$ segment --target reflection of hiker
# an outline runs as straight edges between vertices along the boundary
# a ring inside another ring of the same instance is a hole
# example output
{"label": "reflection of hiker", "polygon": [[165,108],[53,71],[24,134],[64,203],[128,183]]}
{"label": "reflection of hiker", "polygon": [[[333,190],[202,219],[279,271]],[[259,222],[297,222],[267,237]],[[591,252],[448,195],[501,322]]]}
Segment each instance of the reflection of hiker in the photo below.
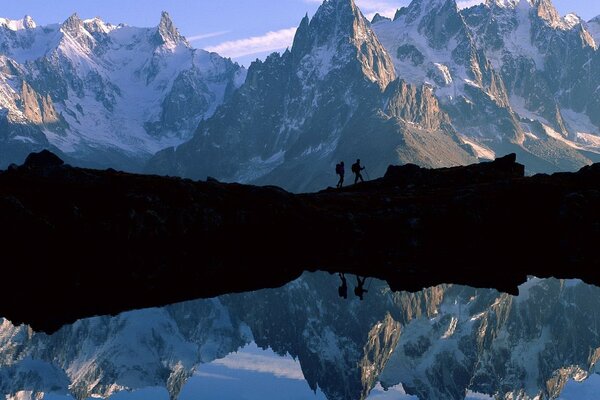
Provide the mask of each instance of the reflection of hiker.
{"label": "reflection of hiker", "polygon": [[343,186],[344,180],[345,169],[344,167],[344,163],[343,161],[336,165],[336,174],[340,176],[337,186],[337,188],[341,188]]}
{"label": "reflection of hiker", "polygon": [[365,169],[365,167],[362,167],[360,164],[360,159],[357,159],[356,163],[353,164],[351,168],[353,173],[355,174],[355,182],[353,183],[357,184],[360,178],[361,183],[362,182],[364,182],[364,180],[362,176],[361,171]]}
{"label": "reflection of hiker", "polygon": [[339,273],[340,278],[342,282],[341,286],[338,289],[338,293],[341,298],[347,299],[347,282],[345,277],[343,273]]}
{"label": "reflection of hiker", "polygon": [[361,302],[363,299],[364,294],[368,292],[368,290],[364,289],[364,285],[366,280],[366,277],[365,277],[361,279],[358,275],[357,278],[357,285],[354,290],[355,295],[360,298]]}

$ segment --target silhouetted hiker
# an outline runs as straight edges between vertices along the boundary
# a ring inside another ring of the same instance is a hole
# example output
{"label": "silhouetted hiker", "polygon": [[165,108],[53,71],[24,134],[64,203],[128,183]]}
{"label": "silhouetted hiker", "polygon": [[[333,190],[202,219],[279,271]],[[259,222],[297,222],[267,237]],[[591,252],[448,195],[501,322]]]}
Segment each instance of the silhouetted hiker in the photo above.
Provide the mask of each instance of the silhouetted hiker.
{"label": "silhouetted hiker", "polygon": [[343,273],[339,273],[339,276],[342,282],[341,286],[338,289],[338,293],[341,298],[347,299],[347,282],[345,277]]}
{"label": "silhouetted hiker", "polygon": [[344,163],[343,161],[336,165],[336,174],[340,176],[337,186],[337,188],[341,188],[343,185],[344,181],[344,177],[345,171]]}
{"label": "silhouetted hiker", "polygon": [[360,166],[360,159],[357,159],[356,163],[353,164],[351,168],[353,173],[355,174],[355,180],[354,184],[358,184],[359,178],[361,182],[365,182],[362,176],[361,171],[365,169],[365,167]]}
{"label": "silhouetted hiker", "polygon": [[360,298],[361,302],[363,299],[364,294],[368,292],[368,290],[364,289],[364,285],[366,280],[366,277],[365,277],[361,279],[358,275],[357,278],[357,285],[354,290],[355,295]]}

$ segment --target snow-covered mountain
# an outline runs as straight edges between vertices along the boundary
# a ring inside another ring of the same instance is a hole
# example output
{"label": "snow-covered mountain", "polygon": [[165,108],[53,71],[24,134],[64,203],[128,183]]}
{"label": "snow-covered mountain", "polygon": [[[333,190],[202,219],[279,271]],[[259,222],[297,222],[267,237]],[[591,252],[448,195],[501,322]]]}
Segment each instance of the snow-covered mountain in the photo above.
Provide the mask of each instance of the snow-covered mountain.
{"label": "snow-covered mountain", "polygon": [[292,48],[282,54],[273,54],[264,61],[252,63],[245,83],[229,102],[218,110],[213,117],[201,123],[193,139],[179,148],[162,151],[152,160],[149,169],[156,172],[202,178],[208,175],[225,180],[276,184],[292,190],[309,190],[323,187],[335,181],[333,166],[341,160],[349,161],[361,157],[373,176],[383,174],[390,163],[407,162],[436,166],[456,165],[476,161],[473,151],[460,140],[430,89],[421,85],[411,85],[397,78],[392,59],[353,0],[329,0],[324,2],[312,19],[305,17],[298,28]]}
{"label": "snow-covered mountain", "polygon": [[393,21],[383,20],[374,21],[373,28],[392,57],[398,74],[413,83],[425,82],[432,87],[462,139],[483,157],[515,150],[530,171],[572,170],[598,159],[600,134],[595,91],[600,84],[591,71],[599,71],[597,46],[588,30],[593,23],[586,24],[573,13],[562,18],[549,0],[488,0],[484,4],[460,11],[454,0],[413,0],[409,6],[398,10]]}
{"label": "snow-covered mountain", "polygon": [[78,164],[130,168],[139,168],[148,157],[163,148],[181,143],[189,138],[201,120],[210,116],[244,80],[246,70],[214,53],[194,49],[179,33],[167,13],[163,13],[158,28],[137,28],[106,23],[99,19],[82,20],[75,14],[61,24],[38,27],[30,16],[18,21],[0,19],[0,141],[2,145],[0,165],[21,161],[26,152],[42,147],[54,147]]}
{"label": "snow-covered mountain", "polygon": [[[40,393],[71,394],[80,399],[95,395],[105,397],[120,391],[152,387],[166,387],[174,399],[199,365],[224,357],[252,341],[279,354],[289,354],[299,361],[305,378],[312,389],[320,388],[328,399],[365,399],[378,381],[386,388],[402,383],[406,392],[424,400],[463,400],[468,391],[504,398],[556,398],[571,377],[581,381],[595,372],[600,352],[600,338],[596,328],[600,318],[600,289],[580,282],[532,279],[520,288],[520,296],[515,297],[490,290],[481,290],[458,286],[439,286],[415,294],[391,292],[388,286],[377,280],[369,284],[364,303],[352,296],[347,301],[338,297],[336,275],[308,274],[282,288],[184,303],[163,308],[125,313],[116,317],[100,317],[80,321],[50,336],[33,332],[26,327],[16,327],[5,320],[0,325],[0,393],[8,398],[39,398]],[[350,293],[355,281],[349,279]]]}
{"label": "snow-covered mountain", "polygon": [[[201,125],[192,140],[179,148],[164,150],[151,161],[149,169],[156,172],[203,178],[209,175],[225,180],[278,184],[293,190],[317,189],[336,181],[331,167],[341,160],[352,161],[359,156],[370,166],[372,175],[380,174],[386,163],[414,162],[426,166],[439,166],[465,162],[474,158],[489,159],[515,151],[530,172],[573,170],[600,159],[600,126],[597,91],[600,68],[597,35],[598,20],[585,22],[573,14],[561,17],[549,0],[489,0],[484,4],[460,11],[455,0],[413,0],[408,6],[398,10],[393,20],[376,15],[368,24],[352,0],[326,0],[310,22],[306,17],[299,27],[291,50],[251,66],[247,81],[234,101]],[[428,125],[412,118],[416,103],[434,124]],[[411,110],[410,115],[399,115],[388,109],[389,104]],[[401,99],[390,99],[390,94],[399,92],[415,94]]]}

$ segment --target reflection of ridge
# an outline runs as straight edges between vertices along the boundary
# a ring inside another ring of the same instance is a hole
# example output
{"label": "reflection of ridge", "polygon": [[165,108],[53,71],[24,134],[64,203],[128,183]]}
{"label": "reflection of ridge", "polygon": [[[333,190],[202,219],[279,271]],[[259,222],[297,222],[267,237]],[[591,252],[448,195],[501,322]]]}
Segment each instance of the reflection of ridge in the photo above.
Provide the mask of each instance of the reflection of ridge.
{"label": "reflection of ridge", "polygon": [[[568,393],[580,392],[595,385],[596,379],[583,386],[568,383],[570,379],[585,379],[600,357],[600,336],[596,328],[600,315],[600,288],[573,281],[531,279],[520,287],[521,295],[516,297],[493,291],[446,285],[415,293],[393,293],[382,282],[374,280],[369,293],[362,302],[357,298],[341,299],[336,292],[339,276],[306,273],[299,279],[282,288],[184,303],[167,307],[126,313],[113,318],[99,317],[80,321],[50,336],[28,332],[27,327],[14,327],[5,319],[0,326],[0,393],[9,395],[24,390],[64,395],[71,393],[80,400],[94,395],[107,397],[120,390],[135,390],[151,387],[167,387],[171,398],[191,399],[208,390],[224,394],[247,389],[274,394],[282,387],[312,396],[311,391],[316,391],[315,399],[380,399],[392,398],[399,399],[464,399],[482,399],[475,393],[497,393],[518,396],[556,398],[567,384]],[[146,392],[135,392],[131,396],[119,395],[120,400],[134,400]],[[534,375],[531,360],[538,360]]]}

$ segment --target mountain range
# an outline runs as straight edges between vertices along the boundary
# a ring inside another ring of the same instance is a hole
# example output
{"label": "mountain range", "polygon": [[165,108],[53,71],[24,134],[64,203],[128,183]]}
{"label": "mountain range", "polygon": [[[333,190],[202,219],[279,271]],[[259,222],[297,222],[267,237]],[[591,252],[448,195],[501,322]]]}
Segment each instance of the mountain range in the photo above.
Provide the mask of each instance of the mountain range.
{"label": "mountain range", "polygon": [[211,116],[219,105],[228,99],[245,78],[245,69],[215,54],[193,48],[174,26],[168,14],[163,12],[158,28],[140,28],[108,24],[99,19],[83,20],[74,14],[61,24],[38,27],[30,16],[20,21],[0,20],[0,166],[21,161],[32,149],[51,148],[77,164],[98,167],[113,167],[140,171],[146,160],[164,147],[181,143],[190,138],[200,120]]}
{"label": "mountain range", "polygon": [[38,27],[30,16],[18,21],[0,19],[0,166],[21,161],[27,153],[47,146],[75,165],[116,168],[203,179],[209,176],[226,181],[278,185],[293,191],[315,190],[335,182],[334,167],[340,160],[351,161],[361,157],[369,175],[381,175],[389,164],[415,163],[427,167],[458,165],[515,152],[530,173],[573,170],[600,159],[600,102],[597,92],[600,87],[600,19],[584,21],[574,14],[561,17],[550,0],[492,0],[461,10],[454,0],[414,0],[391,19],[377,15],[369,22],[352,0],[326,0],[312,18],[302,18],[291,48],[253,63],[248,70],[218,55],[192,48],[164,12],[157,28],[136,28],[106,23],[99,19],[82,20],[75,14],[62,24]]}
{"label": "mountain range", "polygon": [[376,15],[369,23],[351,0],[329,0],[324,2],[312,19],[303,18],[291,49],[250,66],[245,84],[213,117],[201,123],[193,139],[181,146],[164,150],[152,159],[149,165],[151,171],[201,178],[210,175],[225,180],[277,184],[295,191],[312,190],[335,182],[333,166],[341,160],[352,161],[360,156],[372,175],[381,175],[389,163],[412,163],[432,167],[455,165],[514,152],[530,173],[577,169],[598,159],[599,145],[598,95],[599,80],[597,20],[586,22],[574,15],[560,16],[549,0],[490,0],[478,6],[460,10],[454,0],[413,0],[408,6],[398,10],[393,20]]}

